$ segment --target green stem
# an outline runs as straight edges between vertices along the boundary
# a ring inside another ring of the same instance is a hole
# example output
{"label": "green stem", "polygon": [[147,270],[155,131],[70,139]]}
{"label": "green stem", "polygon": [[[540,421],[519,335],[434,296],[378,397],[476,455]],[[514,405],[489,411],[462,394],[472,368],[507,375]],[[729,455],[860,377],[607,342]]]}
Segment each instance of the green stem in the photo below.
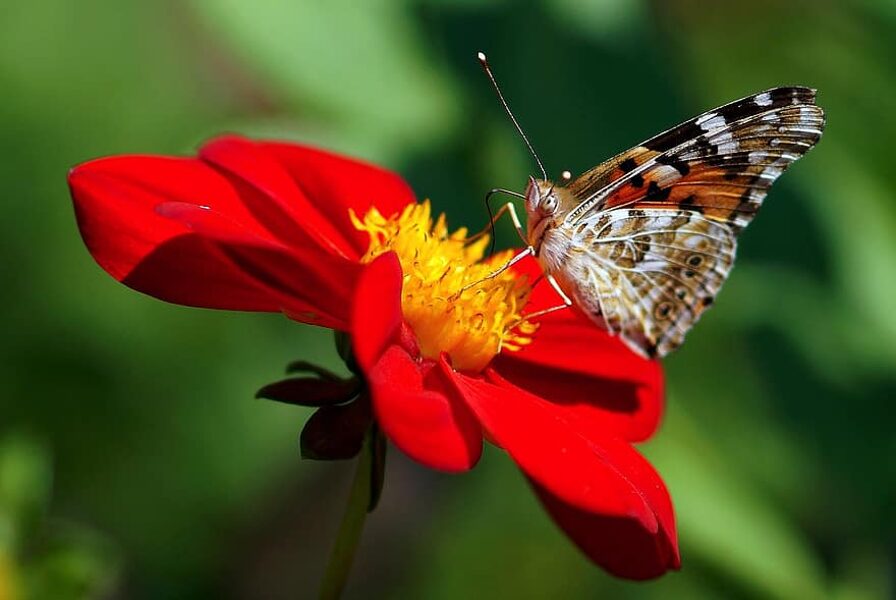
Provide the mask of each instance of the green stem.
{"label": "green stem", "polygon": [[319,596],[320,600],[335,600],[340,597],[348,578],[367,513],[372,510],[378,497],[383,464],[381,455],[384,447],[384,439],[377,426],[373,425],[367,435],[360,453],[346,508],[339,529],[334,547],[325,570]]}

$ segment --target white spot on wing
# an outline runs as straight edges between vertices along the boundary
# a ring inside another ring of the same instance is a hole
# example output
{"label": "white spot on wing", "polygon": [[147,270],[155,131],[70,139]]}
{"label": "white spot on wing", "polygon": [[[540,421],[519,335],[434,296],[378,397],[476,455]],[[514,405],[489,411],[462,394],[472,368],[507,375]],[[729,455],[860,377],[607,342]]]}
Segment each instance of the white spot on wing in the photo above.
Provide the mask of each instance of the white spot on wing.
{"label": "white spot on wing", "polygon": [[738,142],[734,139],[732,134],[730,131],[726,131],[715,136],[711,141],[716,145],[718,154],[724,155],[727,154],[731,154],[737,151],[739,146]]}
{"label": "white spot on wing", "polygon": [[757,95],[754,99],[755,104],[759,106],[767,106],[772,104],[772,100],[770,95],[767,91]]}
{"label": "white spot on wing", "polygon": [[709,131],[725,127],[726,121],[724,117],[717,113],[709,113],[700,117],[696,120],[696,124],[700,126],[705,131]]}
{"label": "white spot on wing", "polygon": [[767,166],[762,172],[760,176],[764,179],[773,181],[779,177],[783,172],[783,170],[779,168],[771,166]]}

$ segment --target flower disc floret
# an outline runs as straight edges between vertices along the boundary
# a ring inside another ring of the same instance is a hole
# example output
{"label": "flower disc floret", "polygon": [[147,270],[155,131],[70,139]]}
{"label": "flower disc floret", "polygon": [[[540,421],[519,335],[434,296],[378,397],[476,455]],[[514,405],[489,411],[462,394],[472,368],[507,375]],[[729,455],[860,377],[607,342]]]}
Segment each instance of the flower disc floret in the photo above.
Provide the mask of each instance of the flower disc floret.
{"label": "flower disc floret", "polygon": [[449,233],[444,214],[434,220],[429,201],[407,206],[395,216],[386,219],[374,206],[361,218],[352,212],[351,217],[355,227],[370,234],[370,245],[361,262],[369,262],[385,252],[392,251],[398,255],[403,271],[402,308],[405,319],[415,334],[422,357],[434,359],[447,352],[456,370],[480,371],[502,350],[514,351],[530,343],[538,325],[523,320],[522,310],[529,298],[531,287],[529,280],[508,270],[492,278],[487,278],[512,256],[511,250],[483,259],[490,240],[487,235],[468,237],[466,227]]}

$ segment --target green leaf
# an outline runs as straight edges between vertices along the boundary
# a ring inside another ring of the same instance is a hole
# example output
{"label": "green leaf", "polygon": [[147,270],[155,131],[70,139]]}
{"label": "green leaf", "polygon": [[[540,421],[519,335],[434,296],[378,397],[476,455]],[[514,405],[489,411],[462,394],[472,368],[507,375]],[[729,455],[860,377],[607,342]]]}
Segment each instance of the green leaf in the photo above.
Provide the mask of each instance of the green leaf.
{"label": "green leaf", "polygon": [[381,0],[359,3],[338,2],[322,3],[283,0],[261,3],[249,3],[238,0],[196,0],[195,4],[202,19],[229,42],[232,51],[251,66],[289,107],[340,123],[348,130],[364,132],[370,137],[395,139],[407,147],[421,147],[447,135],[457,123],[460,115],[458,101],[449,82],[428,60],[429,51],[414,29],[408,10],[403,4]]}
{"label": "green leaf", "polygon": [[546,5],[564,25],[591,37],[611,40],[634,33],[643,22],[647,12],[645,4],[642,0],[592,0],[588,2],[577,0],[548,0]]}
{"label": "green leaf", "polygon": [[42,445],[30,437],[14,434],[6,437],[0,443],[0,517],[7,514],[6,537],[14,540],[23,535],[25,529],[32,525],[43,513],[48,503],[52,482],[51,461],[48,453]]}
{"label": "green leaf", "polygon": [[116,586],[120,570],[120,550],[112,545],[104,538],[86,529],[76,526],[60,526],[56,524],[51,533],[42,543],[40,553],[31,557],[20,569],[27,598],[51,598],[55,600],[84,600],[108,598]]}
{"label": "green leaf", "polygon": [[712,445],[690,421],[673,397],[665,429],[649,447],[651,459],[666,481],[674,500],[682,546],[683,563],[696,559],[708,563],[747,590],[763,598],[824,598],[825,583],[821,566],[808,541],[780,509]]}

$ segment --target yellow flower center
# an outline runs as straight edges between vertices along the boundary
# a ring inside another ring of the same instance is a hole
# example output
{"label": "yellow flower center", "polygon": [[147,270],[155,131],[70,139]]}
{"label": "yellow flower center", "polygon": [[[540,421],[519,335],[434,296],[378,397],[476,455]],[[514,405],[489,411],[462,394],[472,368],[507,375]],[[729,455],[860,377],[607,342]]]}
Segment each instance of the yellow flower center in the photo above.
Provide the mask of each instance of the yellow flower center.
{"label": "yellow flower center", "polygon": [[[387,219],[374,207],[361,220],[352,210],[350,216],[355,227],[370,234],[370,245],[361,262],[368,262],[390,250],[398,255],[403,270],[402,309],[405,320],[414,332],[422,355],[435,360],[444,352],[450,356],[454,369],[480,372],[500,350],[517,350],[530,342],[538,325],[520,320],[531,291],[530,281],[507,270],[494,278],[484,279],[512,257],[512,251],[506,251],[482,260],[490,238],[486,235],[468,241],[466,227],[449,234],[443,213],[434,223],[429,201],[409,205],[399,214]],[[466,285],[477,284],[459,294]]]}

